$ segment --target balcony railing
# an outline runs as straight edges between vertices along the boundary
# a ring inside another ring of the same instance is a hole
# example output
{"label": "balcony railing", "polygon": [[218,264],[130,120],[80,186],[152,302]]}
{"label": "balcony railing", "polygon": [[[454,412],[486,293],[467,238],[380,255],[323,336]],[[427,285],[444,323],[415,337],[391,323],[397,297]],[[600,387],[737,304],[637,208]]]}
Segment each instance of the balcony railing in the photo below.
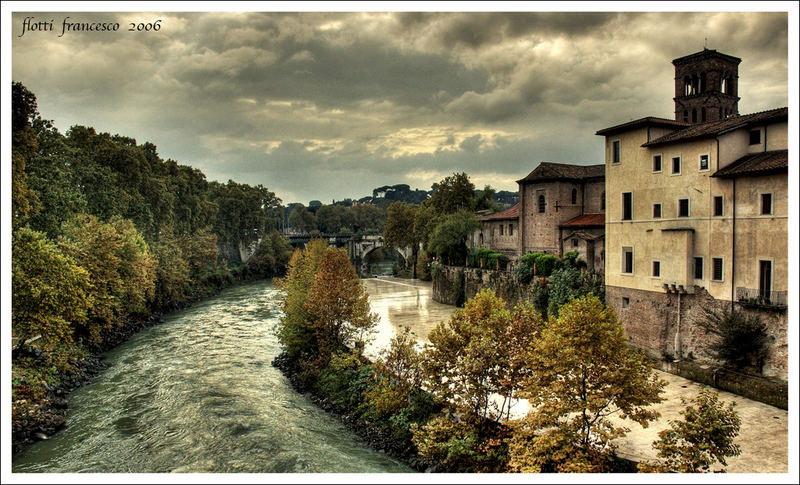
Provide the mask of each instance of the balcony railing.
{"label": "balcony railing", "polygon": [[748,306],[753,306],[773,308],[787,308],[787,291],[775,291],[763,292],[757,289],[738,287],[736,290],[736,298],[739,303]]}

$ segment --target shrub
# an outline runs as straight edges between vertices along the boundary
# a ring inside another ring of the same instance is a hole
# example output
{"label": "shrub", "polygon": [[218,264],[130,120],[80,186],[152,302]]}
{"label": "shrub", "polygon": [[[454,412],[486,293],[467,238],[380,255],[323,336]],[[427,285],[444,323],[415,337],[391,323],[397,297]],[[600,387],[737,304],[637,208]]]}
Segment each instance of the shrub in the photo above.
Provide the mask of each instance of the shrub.
{"label": "shrub", "polygon": [[708,333],[718,336],[716,340],[708,346],[707,353],[731,366],[738,368],[755,367],[760,372],[768,353],[768,338],[766,326],[757,315],[750,315],[740,311],[723,310],[719,311],[704,309],[704,318],[697,323]]}
{"label": "shrub", "polygon": [[516,281],[522,284],[528,284],[533,277],[533,271],[531,267],[527,264],[523,264],[521,263],[516,266],[513,271],[513,275]]}

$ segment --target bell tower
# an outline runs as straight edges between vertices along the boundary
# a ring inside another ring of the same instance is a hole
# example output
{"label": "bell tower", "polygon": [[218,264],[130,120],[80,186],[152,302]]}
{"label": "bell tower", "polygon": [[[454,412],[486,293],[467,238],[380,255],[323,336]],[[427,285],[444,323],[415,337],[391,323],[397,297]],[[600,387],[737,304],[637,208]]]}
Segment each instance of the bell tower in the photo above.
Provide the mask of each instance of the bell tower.
{"label": "bell tower", "polygon": [[738,69],[741,59],[704,48],[702,51],[671,61],[675,67],[675,120],[693,123],[702,123],[721,120],[738,114]]}

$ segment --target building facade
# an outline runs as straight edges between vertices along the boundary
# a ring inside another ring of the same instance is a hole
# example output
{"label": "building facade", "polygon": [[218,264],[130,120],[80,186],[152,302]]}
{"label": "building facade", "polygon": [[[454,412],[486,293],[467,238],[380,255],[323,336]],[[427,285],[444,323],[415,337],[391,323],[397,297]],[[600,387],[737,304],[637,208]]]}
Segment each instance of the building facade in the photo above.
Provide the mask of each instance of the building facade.
{"label": "building facade", "polygon": [[[786,328],[786,296],[788,281],[788,108],[783,108],[739,116],[732,98],[736,97],[736,69],[739,60],[710,50],[672,61],[676,67],[675,121],[651,116],[601,130],[596,133],[605,138],[607,211],[605,224],[606,246],[605,263],[606,301],[616,309],[632,342],[658,355],[705,360],[709,336],[696,325],[707,309],[736,309],[758,313],[767,324],[773,343],[763,373],[785,378],[788,355]],[[708,104],[686,104],[685,78],[693,81],[686,71],[686,59],[692,60],[691,72],[706,73],[695,100],[705,99]],[[728,98],[706,94],[721,83],[729,90]],[[684,116],[686,110],[697,110],[701,115],[695,120],[692,114]],[[702,112],[708,121],[712,112],[724,115],[703,123]],[[711,73],[721,64],[720,75]],[[724,108],[718,104],[720,99],[728,103]]]}

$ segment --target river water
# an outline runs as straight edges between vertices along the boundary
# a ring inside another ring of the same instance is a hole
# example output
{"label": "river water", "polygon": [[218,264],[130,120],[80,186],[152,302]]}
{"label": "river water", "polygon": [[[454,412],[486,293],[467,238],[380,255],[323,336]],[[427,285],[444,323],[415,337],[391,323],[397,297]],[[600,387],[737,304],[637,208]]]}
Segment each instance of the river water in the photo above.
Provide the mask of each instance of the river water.
{"label": "river water", "polygon": [[[13,458],[13,472],[102,472],[106,473],[213,472],[288,473],[303,472],[326,473],[413,472],[406,465],[368,448],[356,436],[293,389],[283,375],[269,364],[281,350],[273,329],[280,316],[277,291],[268,281],[235,286],[190,308],[168,314],[163,324],[143,331],[104,356],[111,366],[88,385],[70,394],[67,427],[49,439],[33,445]],[[375,340],[367,349],[373,355],[386,345],[401,325],[410,325],[421,341],[440,320],[446,320],[454,308],[430,301],[430,284],[389,278],[365,280],[373,311],[381,317]]]}

